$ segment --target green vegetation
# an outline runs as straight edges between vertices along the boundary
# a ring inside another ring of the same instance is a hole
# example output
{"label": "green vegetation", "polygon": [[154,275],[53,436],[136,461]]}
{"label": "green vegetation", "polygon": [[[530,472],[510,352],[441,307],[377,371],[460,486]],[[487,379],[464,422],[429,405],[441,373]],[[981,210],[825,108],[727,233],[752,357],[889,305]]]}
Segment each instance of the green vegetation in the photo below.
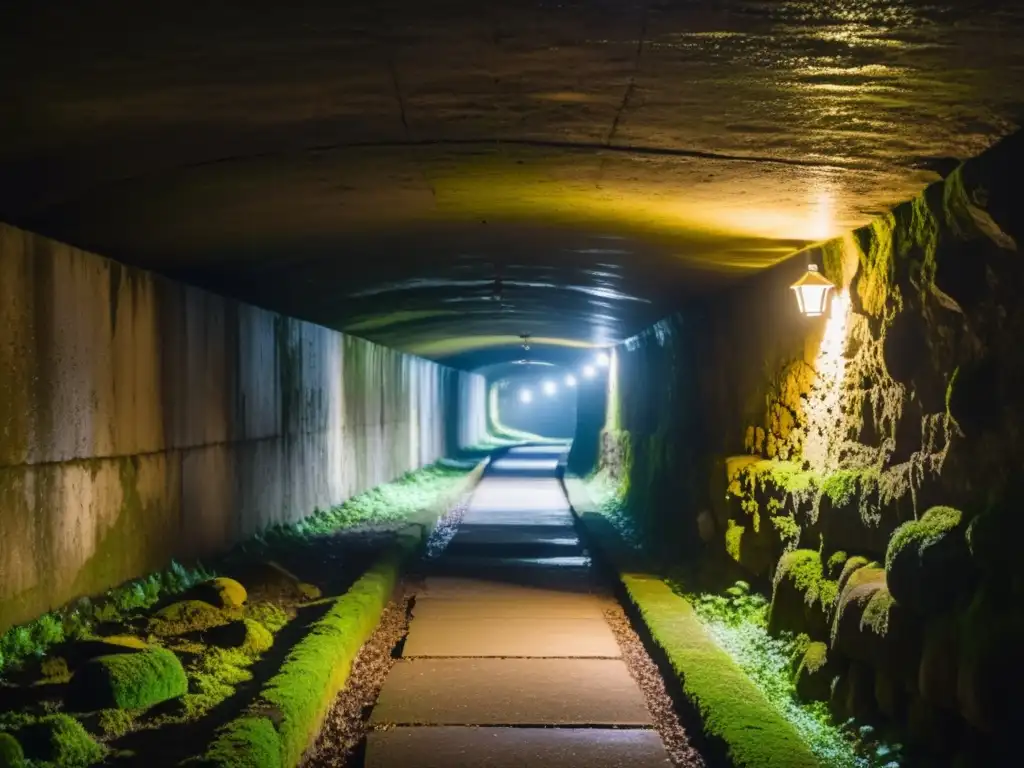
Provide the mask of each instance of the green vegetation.
{"label": "green vegetation", "polygon": [[259,539],[266,543],[302,539],[312,536],[329,534],[359,524],[376,524],[401,522],[413,514],[429,507],[458,486],[467,474],[467,468],[439,462],[422,469],[407,473],[393,482],[383,484],[356,496],[329,510],[317,510],[310,516],[296,523],[270,527]]}
{"label": "green vegetation", "polygon": [[77,671],[73,679],[73,698],[77,703],[89,705],[90,709],[113,707],[124,709],[141,709],[163,701],[184,695],[188,689],[188,681],[181,663],[172,651],[163,648],[153,647],[145,650],[102,656],[90,660]]}
{"label": "green vegetation", "polygon": [[[22,750],[25,758],[24,764],[33,768],[84,768],[100,761],[107,751],[91,737],[77,720],[67,714],[55,714],[34,716],[17,713],[0,714],[0,730],[6,738],[0,738],[4,751],[3,756],[15,761],[8,765],[17,765],[17,751],[12,742]],[[0,767],[5,764],[0,756]]]}
{"label": "green vegetation", "polygon": [[[619,556],[621,578],[658,645],[662,647],[683,684],[684,693],[701,714],[708,735],[726,744],[730,761],[737,766],[784,766],[819,765],[840,768],[899,768],[900,747],[880,742],[871,728],[858,726],[852,721],[837,727],[823,701],[803,702],[797,699],[795,670],[822,672],[828,658],[819,658],[825,646],[787,632],[775,637],[768,630],[769,603],[764,597],[750,592],[749,584],[740,581],[723,595],[694,594],[678,582],[667,582],[659,577],[627,573]],[[589,480],[588,489],[597,499],[598,514],[583,514],[582,519],[595,538],[611,552],[623,551],[617,533],[631,524],[622,511],[619,492],[603,477]],[[781,577],[821,601],[833,603],[839,582],[825,577],[834,573],[843,552],[828,560],[825,574],[819,552],[808,550],[792,552],[786,571]],[[789,488],[805,488],[804,480],[788,475]]]}
{"label": "green vegetation", "polygon": [[961,529],[962,513],[953,507],[931,507],[917,520],[907,522],[897,528],[890,540],[886,555],[886,574],[889,587],[896,599],[917,612],[927,614],[940,611],[961,592],[970,587],[969,552],[966,539]]}
{"label": "green vegetation", "polygon": [[20,744],[15,737],[8,733],[0,733],[0,768],[22,768],[25,764],[24,753]]}
{"label": "green vegetation", "polygon": [[212,647],[189,664],[188,675],[191,682],[191,691],[182,697],[184,719],[191,720],[199,718],[231,696],[237,686],[252,679],[252,675],[248,670],[254,660],[253,656],[240,649],[225,649]]}
{"label": "green vegetation", "polygon": [[31,623],[11,628],[0,638],[0,673],[19,667],[26,659],[43,657],[49,647],[64,641],[90,638],[97,623],[122,621],[138,611],[152,607],[163,597],[184,592],[212,576],[199,565],[192,570],[173,561],[165,571],[132,581],[108,591],[95,600],[81,599],[61,610],[45,614]]}
{"label": "green vegetation", "polygon": [[331,703],[345,682],[356,654],[374,628],[394,588],[401,560],[400,554],[392,553],[382,559],[356,582],[346,594],[337,600],[329,612],[312,626],[309,634],[292,649],[278,673],[269,681],[248,713],[224,727],[205,756],[204,764],[218,766],[296,765],[319,729]]}

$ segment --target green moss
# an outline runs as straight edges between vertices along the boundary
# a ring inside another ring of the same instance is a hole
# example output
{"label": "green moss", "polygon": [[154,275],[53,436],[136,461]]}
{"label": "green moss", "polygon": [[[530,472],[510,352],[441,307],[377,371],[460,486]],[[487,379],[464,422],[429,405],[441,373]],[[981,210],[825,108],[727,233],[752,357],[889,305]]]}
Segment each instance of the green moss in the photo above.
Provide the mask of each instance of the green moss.
{"label": "green moss", "polygon": [[838,587],[841,592],[850,577],[859,569],[869,565],[871,561],[867,558],[862,556],[851,556],[844,564],[838,580]]}
{"label": "green moss", "polygon": [[201,764],[210,768],[279,768],[284,765],[281,757],[279,736],[272,722],[265,717],[247,716],[235,720],[219,730],[213,744],[203,757]]}
{"label": "green moss", "polygon": [[742,540],[746,527],[738,525],[734,520],[728,520],[725,538],[726,551],[730,558],[737,562],[741,562],[742,546]]}
{"label": "green moss", "polygon": [[191,691],[182,700],[186,719],[191,720],[199,718],[231,696],[234,692],[237,686],[252,679],[252,674],[248,669],[253,661],[253,656],[240,649],[225,649],[213,647],[205,650],[189,665],[188,674]]}
{"label": "green moss", "polygon": [[8,733],[0,733],[0,768],[23,768],[25,765],[24,753],[18,740],[12,735]]}
{"label": "green moss", "polygon": [[816,590],[823,578],[823,568],[820,555],[817,551],[804,549],[786,553],[780,560],[776,572],[775,581],[776,585],[783,580],[789,580],[801,594],[806,594],[812,590]]}
{"label": "green moss", "polygon": [[117,739],[131,731],[135,723],[135,713],[127,710],[113,708],[102,710],[99,714],[98,723],[106,739]]}
{"label": "green moss", "polygon": [[969,558],[966,540],[960,531],[962,513],[956,509],[942,506],[929,508],[918,520],[907,522],[897,528],[890,540],[886,555],[886,571],[888,585],[896,599],[920,613],[928,614],[940,609],[956,597],[957,592],[964,591],[970,586],[968,569],[964,568]]}
{"label": "green moss", "polygon": [[217,608],[230,609],[242,608],[247,599],[247,594],[243,585],[234,579],[223,577],[218,577],[197,585],[189,592],[189,596],[195,599],[206,602]]}
{"label": "green moss", "polygon": [[829,578],[833,578],[838,579],[849,558],[845,551],[838,551],[829,556],[826,562],[826,572]]}
{"label": "green moss", "polygon": [[184,600],[169,605],[154,614],[148,624],[148,631],[157,636],[171,636],[209,629],[227,623],[230,619],[228,613],[201,600]]}
{"label": "green moss", "polygon": [[26,716],[13,732],[31,765],[41,768],[84,768],[100,761],[106,755],[106,750],[91,737],[77,720],[65,714],[54,714],[35,718]]}
{"label": "green moss", "polygon": [[[320,728],[331,704],[347,678],[352,663],[359,649],[372,632],[394,588],[400,563],[400,555],[396,553],[384,558],[359,579],[346,594],[337,600],[329,612],[312,626],[309,633],[291,651],[277,674],[269,680],[249,714],[222,731],[206,755],[207,762],[216,765],[262,765],[260,756],[271,755],[270,734],[260,717],[250,716],[266,709],[275,711],[275,733],[278,745],[277,762],[287,765],[296,765],[312,739]],[[240,762],[224,762],[228,756]]]}
{"label": "green moss", "polygon": [[250,619],[243,619],[246,629],[246,634],[245,641],[241,649],[246,654],[252,656],[257,656],[270,649],[273,644],[273,636],[268,629],[258,622]]}
{"label": "green moss", "polygon": [[275,634],[288,623],[289,619],[287,613],[274,603],[266,602],[262,602],[248,606],[247,613],[248,617],[260,623],[270,632]]}
{"label": "green moss", "polygon": [[96,657],[85,664],[74,675],[72,696],[74,700],[91,708],[107,708],[136,709],[145,708],[157,703],[184,695],[189,687],[184,669],[175,654],[167,649],[152,647],[144,651]]}

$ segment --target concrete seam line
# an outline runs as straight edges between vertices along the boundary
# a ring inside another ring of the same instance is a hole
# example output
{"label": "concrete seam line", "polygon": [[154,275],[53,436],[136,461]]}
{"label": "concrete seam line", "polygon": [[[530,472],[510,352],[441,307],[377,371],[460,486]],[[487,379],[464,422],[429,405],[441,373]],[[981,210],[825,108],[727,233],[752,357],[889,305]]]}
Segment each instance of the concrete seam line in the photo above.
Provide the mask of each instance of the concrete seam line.
{"label": "concrete seam line", "polygon": [[608,521],[589,509],[592,505],[579,478],[563,478],[562,483],[572,511],[593,545],[598,547],[612,567],[654,642],[666,657],[690,707],[699,715],[704,736],[708,743],[719,747],[729,765],[735,768],[817,768],[823,765],[789,722],[775,710],[758,688],[706,632],[689,601],[677,594],[657,575],[648,573]]}
{"label": "concrete seam line", "polygon": [[335,603],[325,616],[310,625],[308,632],[291,650],[277,673],[266,682],[252,704],[239,716],[222,727],[199,761],[200,765],[222,768],[292,768],[300,763],[305,752],[314,741],[336,697],[347,682],[353,661],[361,648],[375,630],[399,580],[403,566],[428,536],[437,520],[454,502],[478,483],[486,464],[485,458],[467,477],[456,492],[444,496],[434,508],[434,521],[410,526],[400,532],[397,543],[382,555]]}

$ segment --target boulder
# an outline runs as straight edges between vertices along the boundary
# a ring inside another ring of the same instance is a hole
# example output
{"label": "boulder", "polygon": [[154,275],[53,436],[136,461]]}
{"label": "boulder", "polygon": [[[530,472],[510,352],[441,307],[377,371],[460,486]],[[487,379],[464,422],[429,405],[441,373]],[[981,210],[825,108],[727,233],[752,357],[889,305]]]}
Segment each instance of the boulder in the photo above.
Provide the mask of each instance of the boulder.
{"label": "boulder", "polygon": [[268,650],[273,645],[273,637],[267,629],[257,621],[247,618],[212,628],[204,633],[204,639],[210,644],[223,648],[237,648],[252,656],[256,656]]}
{"label": "boulder", "polygon": [[887,581],[893,594],[899,602],[919,614],[928,616],[950,609],[961,595],[969,593],[973,585],[974,571],[969,562],[969,553],[961,524],[962,512],[950,507],[931,507],[920,519],[903,523],[893,534],[886,553],[886,565]]}
{"label": "boulder", "polygon": [[944,616],[932,621],[925,629],[921,661],[918,676],[918,688],[922,697],[933,706],[954,711],[957,707],[958,649],[958,622],[953,616]]}
{"label": "boulder", "polygon": [[107,708],[134,709],[145,708],[166,700],[181,696],[188,691],[188,681],[181,663],[173,652],[163,648],[152,647],[140,652],[96,657],[82,666],[72,678],[69,700],[79,709],[92,710]]}
{"label": "boulder", "polygon": [[199,631],[203,631],[226,623],[232,619],[230,613],[217,608],[204,601],[191,599],[173,603],[155,613],[149,620],[148,629],[150,633],[159,636],[174,636]]}
{"label": "boulder", "polygon": [[26,765],[30,759],[32,765],[52,765],[64,768],[85,768],[98,762],[104,757],[105,749],[95,741],[76,719],[68,715],[61,713],[42,716],[25,726],[18,729],[14,734],[27,759]]}
{"label": "boulder", "polygon": [[848,677],[846,711],[850,717],[863,721],[873,720],[877,712],[876,707],[874,686],[875,676],[874,670],[868,665],[860,662],[852,662],[849,668]]}
{"label": "boulder", "polygon": [[885,589],[885,573],[883,569],[865,566],[854,571],[846,581],[837,601],[831,632],[831,648],[854,660],[870,662],[876,655],[866,646],[873,639],[870,627],[866,633],[862,627],[863,615],[872,597],[878,592]]}
{"label": "boulder", "polygon": [[887,671],[879,669],[875,671],[874,689],[876,706],[879,712],[892,722],[901,723],[905,721],[908,702],[907,692],[901,681],[895,678]]}
{"label": "boulder", "polygon": [[1024,657],[1020,650],[1024,645],[1024,615],[1013,594],[987,585],[977,592],[960,624],[957,693],[959,711],[968,722],[980,731],[991,734],[1009,727],[1018,728],[1024,721],[1024,706],[1019,695],[1024,686]]}
{"label": "boulder", "polygon": [[837,582],[825,578],[823,564],[819,552],[803,549],[786,553],[779,560],[775,574],[772,600],[769,617],[769,630],[773,632],[788,631],[796,633],[805,632],[813,638],[823,639],[827,636],[837,592]]}
{"label": "boulder", "polygon": [[196,585],[185,593],[181,599],[190,599],[203,601],[217,608],[228,609],[238,609],[243,607],[247,600],[247,593],[242,584],[232,578],[224,577],[218,577]]}
{"label": "boulder", "polygon": [[302,582],[299,578],[274,561],[248,562],[232,571],[232,576],[245,586],[250,601],[260,600],[276,602],[301,602],[318,599],[321,595],[320,590],[314,585]]}
{"label": "boulder", "polygon": [[907,733],[908,741],[920,750],[936,755],[948,755],[956,748],[962,728],[962,720],[953,712],[934,707],[918,695],[911,700],[908,707],[907,724]]}
{"label": "boulder", "polygon": [[8,733],[0,733],[0,768],[24,768],[26,764],[23,750],[18,740],[12,735]]}
{"label": "boulder", "polygon": [[830,657],[827,645],[823,642],[812,642],[808,646],[803,655],[797,668],[794,681],[797,694],[803,701],[828,701],[831,695],[832,683],[840,671],[838,663]]}

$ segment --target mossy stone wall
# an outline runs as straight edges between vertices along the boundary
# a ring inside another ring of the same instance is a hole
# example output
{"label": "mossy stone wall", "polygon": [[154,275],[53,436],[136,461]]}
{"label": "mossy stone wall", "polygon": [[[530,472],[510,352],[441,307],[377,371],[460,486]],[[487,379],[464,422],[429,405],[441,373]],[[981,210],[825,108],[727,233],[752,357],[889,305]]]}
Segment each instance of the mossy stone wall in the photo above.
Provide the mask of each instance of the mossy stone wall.
{"label": "mossy stone wall", "polygon": [[485,434],[484,379],[155,276],[16,228],[0,226],[0,631],[66,602],[166,566],[170,559],[208,556],[271,524],[300,518],[441,457],[459,442],[474,443]]}
{"label": "mossy stone wall", "polygon": [[[707,556],[733,560],[776,598],[772,617],[777,628],[805,632],[828,649],[831,704],[841,718],[853,715],[898,729],[929,761],[995,764],[986,750],[1008,745],[1024,719],[1019,693],[1024,677],[1023,657],[1009,653],[1024,636],[1024,576],[1015,553],[1024,535],[1024,520],[1018,509],[1024,489],[1024,265],[1020,251],[1024,244],[1024,134],[1017,133],[867,226],[827,242],[667,320],[619,348],[619,424],[603,437],[601,466],[623,476],[634,518],[652,531],[678,530],[674,549],[685,552],[698,535]],[[820,265],[845,300],[833,304],[833,319],[801,317],[789,288],[811,260]]]}

